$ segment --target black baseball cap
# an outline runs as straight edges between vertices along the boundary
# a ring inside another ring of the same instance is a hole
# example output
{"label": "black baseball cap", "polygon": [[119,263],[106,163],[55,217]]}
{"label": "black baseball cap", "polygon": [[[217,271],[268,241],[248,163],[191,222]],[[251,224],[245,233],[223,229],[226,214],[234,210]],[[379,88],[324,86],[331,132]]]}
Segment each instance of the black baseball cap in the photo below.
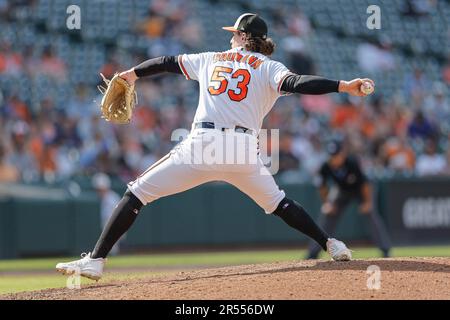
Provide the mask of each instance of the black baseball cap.
{"label": "black baseball cap", "polygon": [[234,26],[228,27],[222,27],[222,29],[233,32],[242,31],[240,32],[250,33],[254,37],[259,37],[266,40],[268,29],[267,25],[265,22],[259,15],[251,13],[245,13],[240,16],[235,22]]}
{"label": "black baseball cap", "polygon": [[336,155],[340,153],[342,149],[342,144],[340,141],[334,140],[329,142],[328,142],[326,146],[326,150],[329,155],[332,156]]}

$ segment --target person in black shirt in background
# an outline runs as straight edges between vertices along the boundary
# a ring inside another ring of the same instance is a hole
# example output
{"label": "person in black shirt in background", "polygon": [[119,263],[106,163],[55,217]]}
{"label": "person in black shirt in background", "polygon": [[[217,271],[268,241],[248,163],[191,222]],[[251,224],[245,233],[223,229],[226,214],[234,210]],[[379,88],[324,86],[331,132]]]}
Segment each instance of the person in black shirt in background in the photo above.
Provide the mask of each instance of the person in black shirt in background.
{"label": "person in black shirt in background", "polygon": [[[353,201],[359,201],[359,212],[364,215],[370,227],[373,240],[382,252],[384,257],[389,257],[391,247],[390,240],[386,230],[385,226],[378,213],[374,210],[372,198],[372,187],[364,173],[363,173],[357,160],[346,153],[340,141],[335,140],[327,144],[327,151],[330,156],[328,160],[321,166],[320,173],[320,184],[319,189],[321,198],[323,203],[319,220],[319,224],[328,234],[333,235],[335,229],[338,221],[349,204]],[[320,252],[320,247],[314,243],[310,243],[307,259],[316,259]],[[331,181],[333,184],[331,188],[328,186]]]}

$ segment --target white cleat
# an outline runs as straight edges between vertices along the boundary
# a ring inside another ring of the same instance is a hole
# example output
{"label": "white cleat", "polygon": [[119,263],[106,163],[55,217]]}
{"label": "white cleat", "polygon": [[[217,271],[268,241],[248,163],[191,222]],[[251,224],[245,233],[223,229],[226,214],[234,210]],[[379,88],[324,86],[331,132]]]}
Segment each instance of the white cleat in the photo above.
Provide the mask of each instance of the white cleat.
{"label": "white cleat", "polygon": [[333,238],[329,238],[327,242],[327,251],[331,256],[333,260],[338,261],[349,261],[353,258],[351,252],[342,241],[337,240]]}
{"label": "white cleat", "polygon": [[102,258],[92,259],[91,257],[91,253],[82,253],[81,255],[82,259],[77,260],[65,263],[58,263],[56,266],[56,270],[61,273],[65,275],[69,275],[78,274],[84,277],[94,280],[98,281],[102,277],[104,265],[107,260]]}

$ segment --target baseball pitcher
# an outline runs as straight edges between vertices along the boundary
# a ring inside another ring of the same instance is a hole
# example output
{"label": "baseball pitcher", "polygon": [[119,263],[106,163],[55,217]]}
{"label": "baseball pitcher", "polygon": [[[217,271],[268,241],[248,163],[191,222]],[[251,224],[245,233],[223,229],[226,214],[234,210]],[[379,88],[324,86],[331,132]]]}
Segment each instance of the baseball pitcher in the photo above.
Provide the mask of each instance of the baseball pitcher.
{"label": "baseball pitcher", "polygon": [[[160,198],[184,191],[211,181],[223,181],[233,185],[253,199],[266,213],[278,216],[290,226],[312,238],[337,261],[351,260],[351,252],[344,243],[332,238],[317,225],[301,205],[286,196],[285,192],[279,188],[259,157],[257,139],[263,120],[280,96],[295,93],[320,95],[335,92],[342,92],[357,96],[368,95],[361,90],[362,83],[375,84],[369,79],[356,79],[349,81],[336,81],[317,76],[293,74],[282,63],[269,59],[275,48],[274,42],[269,38],[267,25],[258,14],[245,13],[240,16],[232,27],[223,27],[223,29],[232,32],[231,49],[224,52],[208,52],[175,56],[164,56],[148,60],[118,75],[132,88],[139,78],[168,72],[182,75],[188,80],[196,80],[199,84],[199,102],[189,135],[165,156],[128,184],[128,188],[110,218],[92,252],[82,255],[82,259],[66,263],[57,263],[56,270],[67,275],[76,270],[83,276],[96,280],[101,279],[106,258],[114,244],[132,225],[142,207]],[[233,163],[226,161],[206,161],[201,158],[211,141],[223,142],[233,138],[254,161],[240,161]],[[128,101],[132,101],[132,93],[128,93]]]}

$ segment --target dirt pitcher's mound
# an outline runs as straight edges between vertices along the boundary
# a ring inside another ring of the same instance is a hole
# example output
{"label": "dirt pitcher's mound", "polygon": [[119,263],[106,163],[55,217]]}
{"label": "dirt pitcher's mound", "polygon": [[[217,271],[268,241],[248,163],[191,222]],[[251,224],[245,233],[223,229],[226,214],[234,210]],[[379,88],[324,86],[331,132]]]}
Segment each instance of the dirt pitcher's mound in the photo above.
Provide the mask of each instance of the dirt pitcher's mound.
{"label": "dirt pitcher's mound", "polygon": [[269,264],[249,265],[182,272],[175,274],[106,283],[101,282],[84,287],[80,290],[57,289],[11,294],[0,298],[13,299],[155,299],[450,299],[450,258],[399,258],[391,259],[356,260],[349,262],[336,262],[320,260],[312,261],[282,262]]}

